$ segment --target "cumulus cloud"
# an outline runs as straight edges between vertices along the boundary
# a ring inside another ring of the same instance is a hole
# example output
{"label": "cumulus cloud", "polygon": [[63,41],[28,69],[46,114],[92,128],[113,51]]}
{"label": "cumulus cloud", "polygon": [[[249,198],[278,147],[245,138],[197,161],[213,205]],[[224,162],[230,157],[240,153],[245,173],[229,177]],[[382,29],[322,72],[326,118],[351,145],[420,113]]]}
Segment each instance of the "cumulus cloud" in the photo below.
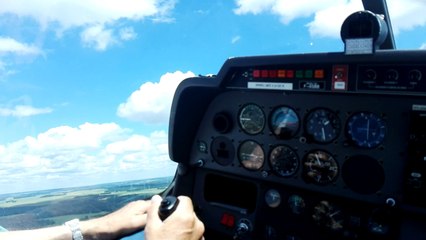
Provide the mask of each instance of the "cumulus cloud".
{"label": "cumulus cloud", "polygon": [[178,71],[172,73],[167,73],[162,76],[158,82],[147,82],[141,85],[139,89],[132,93],[125,103],[120,104],[117,111],[118,116],[132,120],[148,123],[168,123],[171,105],[175,90],[181,81],[187,78],[196,76],[195,74],[189,71],[185,73]]}
{"label": "cumulus cloud", "polygon": [[423,43],[420,48],[421,49],[422,49],[426,50],[426,43]]}
{"label": "cumulus cloud", "polygon": [[73,28],[82,28],[81,37],[84,45],[93,47],[98,50],[102,50],[114,44],[113,39],[129,40],[129,35],[123,38],[118,26],[120,22],[133,21],[139,21],[148,18],[157,21],[164,19],[170,20],[170,11],[174,8],[175,0],[123,0],[119,1],[111,0],[85,0],[81,1],[71,0],[47,1],[43,0],[32,0],[34,1],[18,0],[11,1],[5,0],[0,0],[0,15],[7,14],[12,14],[21,17],[28,17],[38,22],[42,30],[53,29],[59,37],[62,36],[63,32]]}
{"label": "cumulus cloud", "polygon": [[4,145],[0,145],[0,160],[2,176],[9,176],[5,178],[0,178],[0,186],[12,186],[16,183],[28,183],[29,179],[40,182],[41,186],[30,186],[36,188],[45,188],[52,185],[51,180],[60,181],[63,188],[66,182],[73,184],[72,179],[82,181],[93,176],[103,176],[105,182],[110,181],[109,177],[115,175],[127,176],[129,172],[157,171],[159,175],[170,175],[174,173],[163,170],[168,169],[174,169],[176,165],[169,160],[167,145],[167,133],[163,131],[157,131],[147,135],[134,134],[131,130],[123,128],[115,123],[84,123],[77,127],[63,126],[52,128],[34,137],[29,135],[23,139]]}
{"label": "cumulus cloud", "polygon": [[[237,14],[255,14],[267,13],[277,15],[285,25],[298,18],[313,17],[313,20],[306,25],[309,31],[312,36],[329,37],[340,37],[340,27],[346,17],[353,12],[363,9],[361,0],[316,0],[318,1],[304,0],[295,1],[287,0],[236,0],[237,8],[233,10]],[[426,10],[426,1],[418,0],[387,0],[388,6],[391,17],[393,28],[396,34],[402,30],[409,30],[417,26],[424,26],[426,23],[426,16],[424,13]]]}
{"label": "cumulus cloud", "polygon": [[36,115],[45,114],[51,113],[54,110],[50,108],[37,108],[32,106],[26,105],[17,105],[12,108],[8,108],[0,107],[0,116],[4,116],[9,117],[9,116],[14,117],[28,117]]}

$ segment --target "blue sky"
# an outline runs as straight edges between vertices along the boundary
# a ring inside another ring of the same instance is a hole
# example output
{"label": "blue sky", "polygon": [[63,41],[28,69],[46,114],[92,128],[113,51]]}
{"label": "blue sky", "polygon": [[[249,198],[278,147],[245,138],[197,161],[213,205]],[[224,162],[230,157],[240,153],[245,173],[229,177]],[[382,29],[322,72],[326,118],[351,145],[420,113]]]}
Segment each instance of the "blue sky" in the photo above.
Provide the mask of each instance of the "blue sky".
{"label": "blue sky", "polygon": [[[235,56],[336,51],[342,51],[343,47],[339,37],[340,25],[347,15],[361,8],[361,0],[298,0],[220,0],[216,1],[172,0],[0,0],[0,176],[0,193],[62,187],[172,175],[176,166],[167,157],[167,124],[172,96],[178,83],[185,78],[200,74],[216,74],[227,57]],[[426,2],[421,0],[388,0],[398,48],[405,49],[426,49]]]}

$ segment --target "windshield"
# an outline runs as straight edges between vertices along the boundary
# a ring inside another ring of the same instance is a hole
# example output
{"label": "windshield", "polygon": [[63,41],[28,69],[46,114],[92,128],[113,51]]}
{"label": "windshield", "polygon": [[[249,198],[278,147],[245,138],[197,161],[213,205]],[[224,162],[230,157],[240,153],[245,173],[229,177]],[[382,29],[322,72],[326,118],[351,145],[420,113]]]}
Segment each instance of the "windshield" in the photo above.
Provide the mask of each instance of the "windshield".
{"label": "windshield", "polygon": [[[235,56],[343,51],[340,30],[341,23],[350,13],[363,9],[361,0],[331,0],[309,1],[265,0],[209,1],[143,0],[100,1],[96,0],[16,0],[12,1],[0,0],[0,211],[0,225],[8,229],[20,229],[56,225],[75,216],[85,219],[105,214],[132,200],[147,198],[166,189],[173,179],[177,164],[168,158],[168,120],[173,95],[177,86],[183,79],[199,75],[216,74],[226,59]],[[426,49],[426,2],[417,0],[388,0],[388,6],[398,49]],[[79,209],[68,209],[70,201]]]}

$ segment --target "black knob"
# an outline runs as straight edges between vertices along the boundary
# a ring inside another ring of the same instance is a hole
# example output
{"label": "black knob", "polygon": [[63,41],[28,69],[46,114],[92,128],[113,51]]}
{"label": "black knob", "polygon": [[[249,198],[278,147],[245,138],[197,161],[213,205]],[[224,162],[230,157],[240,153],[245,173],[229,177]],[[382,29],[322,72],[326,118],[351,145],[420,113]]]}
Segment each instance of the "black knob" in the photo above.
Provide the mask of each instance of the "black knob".
{"label": "black knob", "polygon": [[158,213],[161,220],[164,221],[168,216],[172,214],[177,207],[179,202],[179,200],[174,196],[168,196],[163,199],[159,208],[159,212]]}

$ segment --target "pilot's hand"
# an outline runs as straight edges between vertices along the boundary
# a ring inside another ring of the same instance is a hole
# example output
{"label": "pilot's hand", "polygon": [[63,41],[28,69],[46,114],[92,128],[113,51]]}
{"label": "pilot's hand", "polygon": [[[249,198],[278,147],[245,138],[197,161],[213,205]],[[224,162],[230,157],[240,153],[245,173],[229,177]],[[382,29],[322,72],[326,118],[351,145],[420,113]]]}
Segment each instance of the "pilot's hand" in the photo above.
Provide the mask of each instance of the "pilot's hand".
{"label": "pilot's hand", "polygon": [[191,199],[184,196],[178,196],[179,203],[175,211],[162,222],[158,214],[159,209],[162,199],[160,196],[156,195],[151,198],[151,205],[148,210],[147,223],[145,229],[145,238],[148,240],[199,240],[203,238],[204,229],[204,225],[197,217],[194,211]]}
{"label": "pilot's hand", "polygon": [[120,209],[107,215],[103,217],[83,222],[82,221],[81,227],[84,235],[91,239],[90,236],[96,236],[92,239],[118,239],[132,234],[139,231],[143,230],[146,224],[147,220],[147,211],[151,205],[151,201],[140,200],[131,202]]}

